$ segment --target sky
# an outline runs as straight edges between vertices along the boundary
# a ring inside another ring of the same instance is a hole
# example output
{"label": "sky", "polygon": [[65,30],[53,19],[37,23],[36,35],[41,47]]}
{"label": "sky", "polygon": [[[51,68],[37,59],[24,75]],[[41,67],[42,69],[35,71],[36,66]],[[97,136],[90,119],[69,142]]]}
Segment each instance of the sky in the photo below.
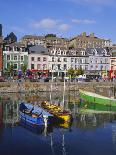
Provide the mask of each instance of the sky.
{"label": "sky", "polygon": [[83,32],[87,32],[87,34],[94,32],[97,37],[105,38],[106,39],[111,39],[115,44],[116,42],[116,17],[115,19],[116,11],[116,0],[0,0],[0,22],[3,26],[3,35],[4,37],[8,34],[13,31],[19,39],[25,35],[27,34],[36,35],[45,35],[49,33],[53,33],[58,35],[59,37],[70,38],[74,37],[82,33]]}

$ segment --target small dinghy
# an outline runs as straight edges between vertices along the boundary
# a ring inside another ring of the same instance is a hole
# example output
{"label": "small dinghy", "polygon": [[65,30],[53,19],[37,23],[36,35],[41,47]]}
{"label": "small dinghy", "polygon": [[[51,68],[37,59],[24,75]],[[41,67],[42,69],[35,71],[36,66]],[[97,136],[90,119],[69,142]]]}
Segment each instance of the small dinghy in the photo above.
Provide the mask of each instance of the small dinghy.
{"label": "small dinghy", "polygon": [[48,112],[45,111],[45,110],[38,106],[35,106],[29,103],[25,103],[23,101],[20,105],[19,109],[20,111],[20,119],[26,123],[30,123],[34,125],[43,125],[47,126],[47,124],[50,124],[52,119],[53,115]]}

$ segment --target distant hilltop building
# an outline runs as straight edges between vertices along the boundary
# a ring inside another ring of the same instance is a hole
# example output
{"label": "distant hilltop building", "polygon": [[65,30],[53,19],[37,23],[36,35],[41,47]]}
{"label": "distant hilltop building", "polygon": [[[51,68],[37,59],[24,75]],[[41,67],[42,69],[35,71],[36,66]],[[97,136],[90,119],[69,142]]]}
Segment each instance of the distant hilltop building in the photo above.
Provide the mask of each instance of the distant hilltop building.
{"label": "distant hilltop building", "polygon": [[20,42],[26,45],[30,46],[37,45],[41,45],[47,48],[54,47],[63,47],[67,48],[69,43],[68,39],[64,38],[61,38],[56,36],[52,34],[48,34],[50,35],[42,36],[30,35],[26,35],[21,38]]}
{"label": "distant hilltop building", "polygon": [[75,48],[99,48],[110,47],[111,45],[111,40],[102,39],[95,36],[94,33],[92,33],[89,35],[86,34],[86,32],[83,32],[82,34],[75,37],[70,40],[70,47]]}

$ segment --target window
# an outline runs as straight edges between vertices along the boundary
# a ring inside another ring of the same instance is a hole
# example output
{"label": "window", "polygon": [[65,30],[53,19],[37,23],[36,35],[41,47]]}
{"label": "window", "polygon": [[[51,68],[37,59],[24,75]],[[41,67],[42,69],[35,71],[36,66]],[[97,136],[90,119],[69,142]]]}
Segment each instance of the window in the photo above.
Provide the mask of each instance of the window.
{"label": "window", "polygon": [[10,55],[7,55],[7,60],[10,60]]}
{"label": "window", "polygon": [[38,64],[37,66],[37,70],[38,68],[40,71],[41,67],[41,64]]}
{"label": "window", "polygon": [[16,64],[13,65],[14,69],[17,69],[18,65]]}
{"label": "window", "polygon": [[74,58],[71,58],[71,62],[75,61],[74,60]]}
{"label": "window", "polygon": [[34,69],[34,64],[31,64],[31,69]]}
{"label": "window", "polygon": [[101,71],[103,69],[103,65],[101,65],[100,67]]}
{"label": "window", "polygon": [[108,59],[106,57],[105,59],[105,63],[108,63]]}
{"label": "window", "polygon": [[64,65],[64,70],[68,69],[67,68],[67,65],[65,63]]}
{"label": "window", "polygon": [[15,55],[14,58],[14,60],[17,60],[17,55]]}
{"label": "window", "polygon": [[64,58],[64,62],[67,62],[67,58]]}
{"label": "window", "polygon": [[61,62],[60,58],[58,58],[58,62]]}
{"label": "window", "polygon": [[59,67],[62,65],[58,64],[58,70],[62,69]]}
{"label": "window", "polygon": [[43,70],[46,70],[47,69],[47,65],[45,64],[43,64]]}
{"label": "window", "polygon": [[46,57],[43,57],[43,61],[46,61],[47,60]]}
{"label": "window", "polygon": [[96,57],[95,60],[96,64],[98,60],[97,59]]}
{"label": "window", "polygon": [[100,63],[103,63],[102,57],[100,60]]}
{"label": "window", "polygon": [[31,57],[31,61],[34,61],[34,57]]}
{"label": "window", "polygon": [[38,61],[42,60],[40,59],[42,58],[38,57]]}
{"label": "window", "polygon": [[54,62],[54,57],[52,57],[52,62]]}
{"label": "window", "polygon": [[10,64],[11,63],[7,63],[7,68],[9,68]]}
{"label": "window", "polygon": [[24,59],[24,57],[22,55],[21,58],[22,62]]}

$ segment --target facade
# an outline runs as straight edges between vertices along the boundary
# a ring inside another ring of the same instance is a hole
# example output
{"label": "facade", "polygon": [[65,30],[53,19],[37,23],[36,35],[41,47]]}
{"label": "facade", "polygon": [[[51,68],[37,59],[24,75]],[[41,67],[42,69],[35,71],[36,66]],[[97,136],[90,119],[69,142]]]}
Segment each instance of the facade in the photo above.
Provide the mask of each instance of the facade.
{"label": "facade", "polygon": [[49,62],[49,68],[50,72],[54,73],[59,76],[60,76],[64,75],[67,71],[68,70],[71,68],[75,70],[81,68],[83,69],[85,73],[89,74],[98,75],[107,76],[107,72],[109,71],[110,67],[109,68],[110,59],[110,55],[108,51],[104,48],[93,48],[83,49],[79,48],[75,49],[70,49],[70,50],[63,48],[52,48],[50,49]]}
{"label": "facade", "polygon": [[48,48],[53,47],[57,47],[56,48],[58,47],[63,48],[68,48],[69,43],[68,39],[64,38],[52,37],[47,37],[45,39],[47,49]]}
{"label": "facade", "polygon": [[33,72],[39,72],[43,75],[48,75],[49,68],[48,67],[49,63],[48,65],[48,55],[49,57],[48,49],[47,49],[40,45],[37,45],[29,48],[28,63],[28,69],[29,69]]}
{"label": "facade", "polygon": [[47,48],[52,47],[63,47],[67,48],[68,47],[68,43],[69,43],[68,39],[55,37],[51,37],[39,36],[30,35],[26,35],[19,41],[22,43],[29,46],[37,45],[41,45]]}
{"label": "facade", "polygon": [[24,35],[26,36],[22,37],[23,38],[19,41],[23,44],[25,44],[25,46],[30,45],[28,46],[35,45],[40,45],[44,46],[45,44],[45,37],[43,36],[29,35]]}
{"label": "facade", "polygon": [[0,48],[0,77],[2,75],[3,65],[3,57],[2,48]]}
{"label": "facade", "polygon": [[97,74],[103,76],[101,77],[108,76],[108,72],[110,69],[110,65],[109,67],[110,61],[110,55],[109,51],[106,50],[108,49],[102,48],[89,48],[87,49],[86,50],[87,55],[88,53],[89,59],[89,65],[88,70],[90,74],[93,73],[97,75]]}
{"label": "facade", "polygon": [[71,68],[75,70],[81,68],[84,70],[88,70],[88,56],[86,56],[85,49],[75,49],[69,50],[65,48],[54,48],[50,49],[49,66],[50,72],[54,73],[59,76],[64,76],[65,73],[66,75],[67,70],[71,69]]}
{"label": "facade", "polygon": [[49,49],[49,54],[50,52],[49,59],[49,72],[54,74],[54,76],[63,76],[70,67],[70,65],[69,67],[70,63],[67,55],[68,50],[65,48],[59,48],[61,47],[57,48],[59,47],[55,48],[57,47],[53,47]]}
{"label": "facade", "polygon": [[83,34],[77,36],[77,37],[72,38],[70,41],[70,47],[79,48],[99,48],[110,47],[111,45],[111,40],[102,39],[95,36],[94,37],[94,33],[89,34],[91,35],[86,35],[86,32],[81,33]]}
{"label": "facade", "polygon": [[4,47],[3,54],[3,61],[4,59],[3,65],[3,69],[6,70],[8,69],[11,64],[13,64],[14,68],[14,71],[17,71],[21,69],[21,65],[26,65],[27,67],[28,63],[28,52],[26,50],[25,46],[21,44],[17,43],[12,43],[14,44],[7,45]]}
{"label": "facade", "polygon": [[2,75],[3,63],[3,56],[2,51],[3,43],[2,30],[2,24],[0,24],[0,77]]}
{"label": "facade", "polygon": [[114,49],[113,47],[112,53],[112,57],[110,57],[110,76],[111,78],[115,76],[116,76],[116,48]]}

